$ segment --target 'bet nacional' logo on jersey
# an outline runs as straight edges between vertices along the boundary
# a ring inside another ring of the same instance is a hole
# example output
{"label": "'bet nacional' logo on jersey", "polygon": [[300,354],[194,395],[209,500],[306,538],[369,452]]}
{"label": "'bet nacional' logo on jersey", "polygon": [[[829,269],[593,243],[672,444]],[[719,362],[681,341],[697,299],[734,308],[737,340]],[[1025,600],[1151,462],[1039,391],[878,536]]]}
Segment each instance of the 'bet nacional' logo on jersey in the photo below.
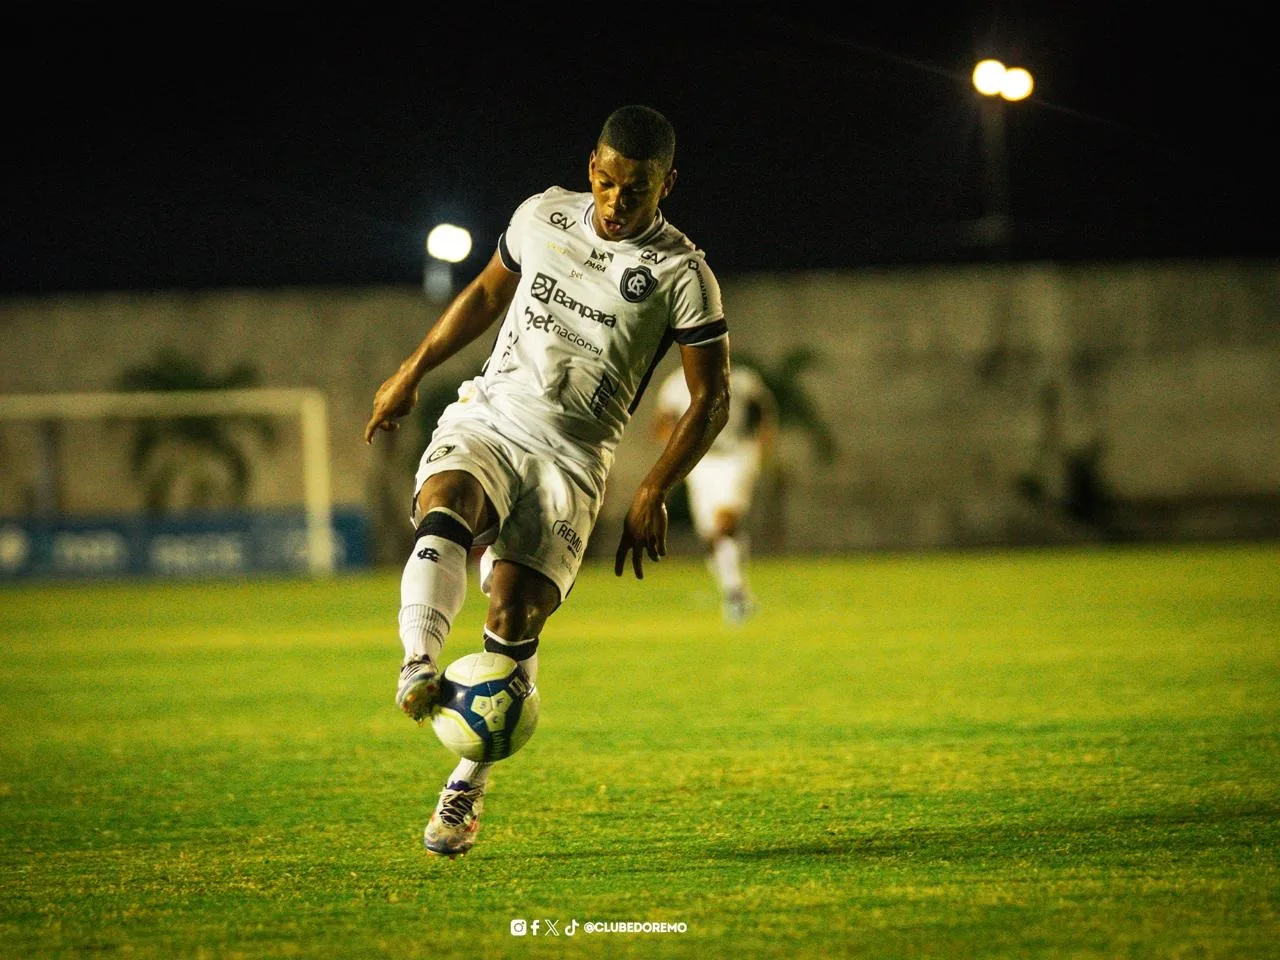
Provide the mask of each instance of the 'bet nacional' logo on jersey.
{"label": "'bet nacional' logo on jersey", "polygon": [[648,266],[628,267],[623,273],[619,285],[621,294],[628,302],[637,303],[644,301],[653,291],[657,285],[657,281]]}

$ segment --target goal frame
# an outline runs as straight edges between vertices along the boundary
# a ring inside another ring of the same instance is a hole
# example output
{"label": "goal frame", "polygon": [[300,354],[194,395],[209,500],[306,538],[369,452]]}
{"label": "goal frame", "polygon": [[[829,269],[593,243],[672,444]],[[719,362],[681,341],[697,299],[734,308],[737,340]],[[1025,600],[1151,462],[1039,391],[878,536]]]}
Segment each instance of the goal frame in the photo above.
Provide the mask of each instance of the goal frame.
{"label": "goal frame", "polygon": [[196,416],[262,415],[297,418],[300,427],[303,495],[307,540],[308,569],[314,576],[330,576],[335,569],[328,414],[325,395],[315,388],[244,388],[176,391],[99,392],[0,395],[0,421],[38,421],[101,420],[114,417],[165,418]]}

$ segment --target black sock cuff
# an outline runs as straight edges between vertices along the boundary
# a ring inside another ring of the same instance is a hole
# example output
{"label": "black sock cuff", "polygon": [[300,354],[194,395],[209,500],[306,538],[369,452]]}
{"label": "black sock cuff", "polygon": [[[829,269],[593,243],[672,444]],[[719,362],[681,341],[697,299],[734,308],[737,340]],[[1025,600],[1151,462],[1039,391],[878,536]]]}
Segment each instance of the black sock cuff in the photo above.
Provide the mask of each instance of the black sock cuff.
{"label": "black sock cuff", "polygon": [[450,513],[439,509],[434,509],[428,512],[415,531],[415,542],[425,536],[437,536],[458,544],[468,551],[471,549],[474,538],[473,533],[460,521]]}
{"label": "black sock cuff", "polygon": [[518,662],[526,660],[533,656],[537,651],[539,643],[539,638],[535,637],[514,643],[508,643],[501,640],[486,630],[484,634],[484,648],[486,652],[492,652],[505,655]]}

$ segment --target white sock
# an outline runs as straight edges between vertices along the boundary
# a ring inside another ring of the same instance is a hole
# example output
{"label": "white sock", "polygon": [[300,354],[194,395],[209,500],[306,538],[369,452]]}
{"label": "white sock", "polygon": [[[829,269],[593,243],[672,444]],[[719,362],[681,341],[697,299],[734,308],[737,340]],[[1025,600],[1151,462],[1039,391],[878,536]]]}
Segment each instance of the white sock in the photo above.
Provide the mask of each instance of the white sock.
{"label": "white sock", "polygon": [[465,599],[467,580],[467,565],[472,537],[471,531],[458,515],[444,508],[435,508],[429,511],[418,528],[417,536],[402,576],[399,628],[406,660],[423,657],[437,663],[445,640]]}
{"label": "white sock", "polygon": [[741,592],[745,586],[742,568],[744,557],[744,545],[734,536],[721,536],[712,545],[712,556],[715,575],[722,592],[726,594]]}
{"label": "white sock", "polygon": [[486,784],[493,762],[477,762],[463,758],[447,778],[447,783],[451,785],[459,781],[466,783],[471,789]]}
{"label": "white sock", "polygon": [[518,662],[524,670],[530,681],[536,684],[538,668],[538,653],[535,651],[532,656]]}

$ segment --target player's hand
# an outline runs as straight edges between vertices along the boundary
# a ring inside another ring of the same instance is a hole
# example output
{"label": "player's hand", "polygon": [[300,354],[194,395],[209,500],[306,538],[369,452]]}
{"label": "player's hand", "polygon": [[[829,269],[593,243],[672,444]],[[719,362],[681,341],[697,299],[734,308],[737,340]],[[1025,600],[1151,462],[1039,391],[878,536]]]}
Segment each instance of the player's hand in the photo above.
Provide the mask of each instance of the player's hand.
{"label": "player's hand", "polygon": [[396,420],[408,414],[417,402],[418,394],[416,383],[402,371],[398,371],[380,386],[375,395],[372,414],[364,430],[365,443],[370,443],[378,430],[392,432],[400,428]]}
{"label": "player's hand", "polygon": [[631,552],[633,569],[637,579],[643,579],[643,555],[647,554],[652,561],[657,562],[666,554],[666,538],[668,526],[668,516],[664,498],[657,492],[642,488],[636,495],[624,521],[622,533],[615,560],[615,576],[622,576],[627,553]]}

